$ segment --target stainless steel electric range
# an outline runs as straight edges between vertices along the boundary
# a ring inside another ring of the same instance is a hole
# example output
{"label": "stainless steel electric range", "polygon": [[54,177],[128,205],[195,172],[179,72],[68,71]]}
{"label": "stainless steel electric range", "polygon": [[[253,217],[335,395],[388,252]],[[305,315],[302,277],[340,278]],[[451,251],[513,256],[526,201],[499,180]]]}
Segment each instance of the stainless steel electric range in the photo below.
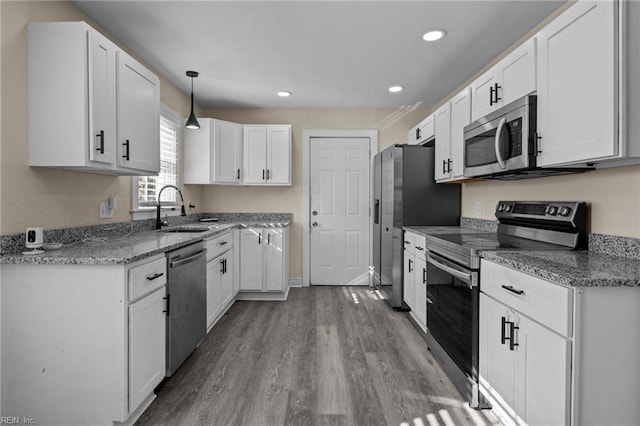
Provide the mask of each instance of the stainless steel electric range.
{"label": "stainless steel electric range", "polygon": [[427,345],[473,408],[491,408],[478,388],[478,347],[479,295],[482,285],[479,281],[480,260],[482,252],[489,250],[571,250],[586,249],[588,212],[587,204],[580,202],[536,202],[500,201],[496,207],[495,215],[499,222],[497,233],[458,233],[426,235],[427,284]]}

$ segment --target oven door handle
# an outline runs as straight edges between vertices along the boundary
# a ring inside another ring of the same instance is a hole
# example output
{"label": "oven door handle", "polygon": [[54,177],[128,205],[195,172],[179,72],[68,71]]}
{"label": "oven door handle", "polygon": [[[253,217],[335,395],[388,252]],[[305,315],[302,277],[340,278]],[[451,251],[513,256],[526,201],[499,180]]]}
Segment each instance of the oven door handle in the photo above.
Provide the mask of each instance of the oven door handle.
{"label": "oven door handle", "polygon": [[495,152],[497,161],[501,169],[505,169],[506,165],[504,160],[501,156],[501,151],[500,147],[501,143],[501,136],[502,130],[506,122],[506,118],[502,117],[499,122],[496,132],[495,137]]}
{"label": "oven door handle", "polygon": [[470,288],[471,288],[477,284],[473,278],[474,272],[468,272],[461,271],[455,268],[445,264],[434,258],[429,252],[426,257],[427,262],[459,279],[468,284]]}

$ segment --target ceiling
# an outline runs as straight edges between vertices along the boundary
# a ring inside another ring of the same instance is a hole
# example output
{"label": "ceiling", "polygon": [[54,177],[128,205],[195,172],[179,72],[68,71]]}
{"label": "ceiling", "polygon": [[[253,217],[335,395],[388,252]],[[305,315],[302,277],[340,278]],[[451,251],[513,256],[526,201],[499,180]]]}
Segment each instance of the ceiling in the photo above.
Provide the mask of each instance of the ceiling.
{"label": "ceiling", "polygon": [[[565,1],[291,1],[92,1],[72,1],[77,7],[107,30],[110,35],[186,93],[190,93],[190,80],[184,73],[190,69],[201,73],[194,81],[195,102],[205,108],[392,108],[420,106],[431,108],[564,3]],[[421,37],[429,29],[444,29],[448,35],[440,41],[427,43]],[[401,93],[389,93],[388,88],[393,85],[405,86]],[[276,97],[277,91],[289,91],[294,94],[287,98]]]}

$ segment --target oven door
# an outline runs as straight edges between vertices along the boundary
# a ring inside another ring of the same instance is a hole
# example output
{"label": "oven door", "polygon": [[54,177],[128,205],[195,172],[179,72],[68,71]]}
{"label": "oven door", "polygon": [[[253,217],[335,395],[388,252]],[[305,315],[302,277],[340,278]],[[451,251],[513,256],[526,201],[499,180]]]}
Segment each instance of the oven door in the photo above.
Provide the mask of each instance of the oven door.
{"label": "oven door", "polygon": [[475,380],[477,376],[479,301],[478,272],[461,266],[430,251],[427,255],[427,325],[428,331],[451,359],[466,376]]}

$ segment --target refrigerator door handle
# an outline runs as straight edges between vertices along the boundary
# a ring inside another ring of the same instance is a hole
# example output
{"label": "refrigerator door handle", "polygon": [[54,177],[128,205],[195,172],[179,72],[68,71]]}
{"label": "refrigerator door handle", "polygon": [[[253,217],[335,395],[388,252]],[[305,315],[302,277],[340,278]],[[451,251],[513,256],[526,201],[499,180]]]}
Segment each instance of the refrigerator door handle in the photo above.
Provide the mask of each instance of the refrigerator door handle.
{"label": "refrigerator door handle", "polygon": [[380,201],[379,199],[375,199],[374,204],[374,224],[380,224]]}

